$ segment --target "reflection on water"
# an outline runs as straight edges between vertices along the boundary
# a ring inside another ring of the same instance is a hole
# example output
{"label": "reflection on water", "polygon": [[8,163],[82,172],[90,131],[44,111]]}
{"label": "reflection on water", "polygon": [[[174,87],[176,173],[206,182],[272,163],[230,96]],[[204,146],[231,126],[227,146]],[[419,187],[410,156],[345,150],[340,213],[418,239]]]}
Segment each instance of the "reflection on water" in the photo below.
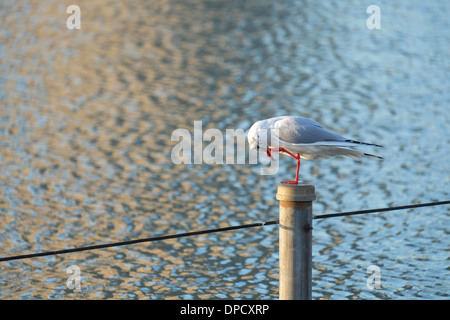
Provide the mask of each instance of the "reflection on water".
{"label": "reflection on water", "polygon": [[[331,5],[314,1],[129,1],[80,1],[82,30],[66,29],[66,6],[58,1],[34,2],[25,0],[0,5],[0,215],[0,256],[42,251],[276,219],[277,215],[276,188],[282,176],[292,176],[292,160],[282,158],[279,176],[260,176],[258,165],[174,165],[171,160],[171,133],[177,128],[193,129],[193,121],[202,119],[204,128],[248,128],[254,121],[278,115],[297,114],[311,117],[333,130],[353,138],[384,145],[384,161],[336,159],[301,162],[303,179],[315,185],[318,196],[314,209],[316,214],[448,199],[449,172],[448,93],[450,71],[448,1],[396,3],[379,1],[382,17],[381,30],[366,29],[366,7],[344,1]],[[278,234],[276,225],[257,228],[50,257],[0,263],[0,297],[6,299],[54,298],[125,299],[164,299],[243,298],[272,299],[278,297]],[[400,212],[323,220],[314,227],[313,298],[318,299],[360,299],[449,298],[448,246],[450,215],[447,206]],[[380,266],[382,290],[370,290],[366,287],[367,269],[371,264]],[[81,272],[81,292],[66,287],[68,266],[79,265]]]}

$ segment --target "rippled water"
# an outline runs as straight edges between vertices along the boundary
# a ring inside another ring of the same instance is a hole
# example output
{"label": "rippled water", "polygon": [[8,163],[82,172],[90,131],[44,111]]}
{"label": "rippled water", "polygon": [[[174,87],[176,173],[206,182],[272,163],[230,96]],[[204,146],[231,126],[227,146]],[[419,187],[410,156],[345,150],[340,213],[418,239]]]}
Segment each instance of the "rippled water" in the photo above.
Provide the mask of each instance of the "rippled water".
{"label": "rippled water", "polygon": [[[66,5],[59,1],[3,1],[0,5],[0,257],[276,219],[279,211],[274,192],[281,179],[292,179],[295,162],[283,157],[278,175],[259,175],[261,165],[239,164],[217,165],[199,164],[175,165],[171,160],[171,133],[179,127],[193,131],[193,121],[202,120],[204,129],[248,128],[255,120],[286,114],[305,115],[350,138],[382,144],[385,148],[376,150],[385,160],[337,158],[302,162],[302,179],[316,186],[315,214],[329,213],[449,199],[449,139],[450,6],[448,1],[377,1],[381,11],[381,30],[367,29],[367,5],[345,0],[333,4],[316,1],[173,1],[169,0],[101,1],[76,0],[81,10],[81,30],[66,29]],[[276,299],[278,295],[278,227],[264,227],[84,252],[0,263],[0,299],[209,299],[232,298]],[[314,227],[313,268],[313,299],[448,299],[450,295],[450,213],[448,205],[412,210],[316,221]],[[377,265],[381,272],[381,289],[367,289],[368,266]],[[81,290],[67,288],[68,266],[79,266]]]}

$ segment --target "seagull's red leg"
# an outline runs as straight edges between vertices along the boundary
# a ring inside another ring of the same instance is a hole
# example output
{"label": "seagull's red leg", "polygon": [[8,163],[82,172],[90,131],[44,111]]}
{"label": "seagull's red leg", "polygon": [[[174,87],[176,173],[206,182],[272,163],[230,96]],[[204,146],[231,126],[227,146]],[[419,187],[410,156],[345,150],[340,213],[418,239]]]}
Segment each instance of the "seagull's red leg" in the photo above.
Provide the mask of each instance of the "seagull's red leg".
{"label": "seagull's red leg", "polygon": [[296,177],[294,181],[282,181],[282,183],[293,184],[297,184],[299,180],[300,159],[300,155],[299,153],[295,154],[295,155],[284,148],[274,149],[269,148],[266,150],[268,158],[271,158],[271,151],[280,152],[286,153],[287,154],[296,159],[297,159],[297,166]]}
{"label": "seagull's red leg", "polygon": [[271,153],[272,151],[277,152],[282,152],[287,154],[296,159],[297,159],[297,156],[293,154],[284,148],[267,148],[266,152],[269,158],[271,157]]}
{"label": "seagull's red leg", "polygon": [[299,154],[295,155],[290,152],[284,148],[280,148],[279,147],[278,152],[283,152],[287,154],[296,159],[299,157]]}
{"label": "seagull's red leg", "polygon": [[296,156],[289,154],[292,156],[296,159],[297,159],[297,164],[296,177],[294,181],[282,181],[282,183],[291,184],[297,184],[299,180],[299,176],[300,162],[300,156],[297,152]]}

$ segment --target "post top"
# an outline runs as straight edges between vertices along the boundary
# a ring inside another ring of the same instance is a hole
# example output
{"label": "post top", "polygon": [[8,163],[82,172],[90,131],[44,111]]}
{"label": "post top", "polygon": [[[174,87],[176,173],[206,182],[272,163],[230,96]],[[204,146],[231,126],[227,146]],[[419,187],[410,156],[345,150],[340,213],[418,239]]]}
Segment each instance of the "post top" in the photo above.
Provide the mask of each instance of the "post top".
{"label": "post top", "polygon": [[284,184],[282,183],[278,185],[276,199],[281,201],[302,202],[308,202],[316,200],[315,189],[314,185],[304,184]]}

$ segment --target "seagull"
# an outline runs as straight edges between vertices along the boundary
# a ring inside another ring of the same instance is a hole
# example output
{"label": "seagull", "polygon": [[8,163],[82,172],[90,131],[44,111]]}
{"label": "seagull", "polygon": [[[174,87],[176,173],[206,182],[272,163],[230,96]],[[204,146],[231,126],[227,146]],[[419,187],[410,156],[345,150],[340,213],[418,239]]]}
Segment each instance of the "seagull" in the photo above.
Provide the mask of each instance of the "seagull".
{"label": "seagull", "polygon": [[311,119],[299,116],[280,116],[255,122],[248,131],[248,140],[250,149],[265,150],[268,157],[272,159],[271,152],[277,152],[288,155],[297,160],[296,178],[292,181],[284,181],[281,183],[294,184],[298,184],[299,179],[300,159],[314,160],[318,158],[328,158],[329,156],[344,155],[356,159],[365,156],[382,159],[382,157],[362,152],[361,151],[349,148],[361,145],[383,147],[380,145],[352,140],[327,130],[319,123]]}

